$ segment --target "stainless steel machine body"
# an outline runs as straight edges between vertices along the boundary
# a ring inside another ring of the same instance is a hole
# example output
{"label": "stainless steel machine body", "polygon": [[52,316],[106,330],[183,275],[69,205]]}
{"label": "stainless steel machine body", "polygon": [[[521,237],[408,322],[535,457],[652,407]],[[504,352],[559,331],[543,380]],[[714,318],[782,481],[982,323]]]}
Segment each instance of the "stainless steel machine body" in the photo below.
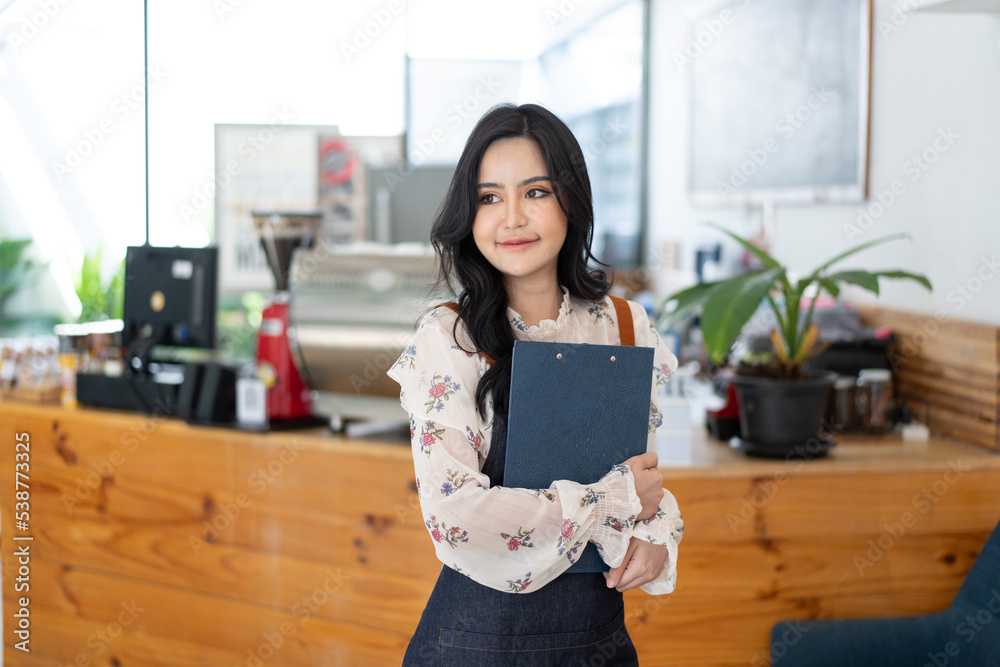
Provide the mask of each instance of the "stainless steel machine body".
{"label": "stainless steel machine body", "polygon": [[331,416],[333,424],[344,418],[405,423],[409,418],[399,403],[399,386],[385,374],[405,348],[420,318],[432,305],[451,299],[446,293],[431,293],[437,278],[437,261],[431,247],[421,244],[361,244],[333,248],[319,247],[295,250],[290,271],[291,309],[291,337],[297,347],[312,393],[315,413]]}

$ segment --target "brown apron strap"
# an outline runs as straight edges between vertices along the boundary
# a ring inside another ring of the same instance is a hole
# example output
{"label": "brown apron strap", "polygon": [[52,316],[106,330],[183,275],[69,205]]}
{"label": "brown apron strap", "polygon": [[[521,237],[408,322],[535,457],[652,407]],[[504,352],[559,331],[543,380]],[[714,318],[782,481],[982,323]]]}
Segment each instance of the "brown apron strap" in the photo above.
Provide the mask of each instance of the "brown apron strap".
{"label": "brown apron strap", "polygon": [[[447,307],[454,311],[460,318],[460,314],[458,306],[456,302],[445,302],[433,307],[435,308],[443,306]],[[496,363],[494,358],[490,355],[479,349],[479,353],[481,353],[487,361],[489,365],[493,365]]]}
{"label": "brown apron strap", "polygon": [[623,298],[611,295],[611,298],[616,310],[620,334],[620,343],[624,346],[634,346],[635,342],[634,325],[631,310],[627,301]]}

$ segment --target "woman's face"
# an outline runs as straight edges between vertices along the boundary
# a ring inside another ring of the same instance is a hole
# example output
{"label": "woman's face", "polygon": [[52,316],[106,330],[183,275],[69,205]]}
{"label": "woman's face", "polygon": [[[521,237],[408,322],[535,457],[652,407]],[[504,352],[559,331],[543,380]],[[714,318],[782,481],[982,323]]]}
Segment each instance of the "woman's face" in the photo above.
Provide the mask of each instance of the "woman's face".
{"label": "woman's face", "polygon": [[477,246],[487,260],[509,280],[557,280],[558,256],[567,234],[567,220],[556,197],[555,184],[550,178],[541,153],[534,141],[523,137],[497,140],[487,149],[481,162],[478,177],[477,207],[473,227],[473,235]]}

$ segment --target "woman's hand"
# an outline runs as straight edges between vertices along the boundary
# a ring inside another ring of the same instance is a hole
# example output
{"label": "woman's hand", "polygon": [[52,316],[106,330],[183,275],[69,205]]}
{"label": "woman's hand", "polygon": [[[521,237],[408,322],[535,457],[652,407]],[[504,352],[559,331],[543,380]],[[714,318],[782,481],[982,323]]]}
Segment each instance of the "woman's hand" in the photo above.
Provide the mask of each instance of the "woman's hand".
{"label": "woman's hand", "polygon": [[653,452],[648,452],[628,459],[624,462],[632,471],[634,479],[634,486],[641,503],[642,509],[636,520],[644,520],[653,516],[663,496],[663,478],[657,467],[657,455]]}
{"label": "woman's hand", "polygon": [[663,545],[655,545],[632,536],[628,549],[620,566],[611,569],[604,574],[609,588],[613,587],[620,592],[640,586],[653,580],[660,574],[668,556],[667,546]]}

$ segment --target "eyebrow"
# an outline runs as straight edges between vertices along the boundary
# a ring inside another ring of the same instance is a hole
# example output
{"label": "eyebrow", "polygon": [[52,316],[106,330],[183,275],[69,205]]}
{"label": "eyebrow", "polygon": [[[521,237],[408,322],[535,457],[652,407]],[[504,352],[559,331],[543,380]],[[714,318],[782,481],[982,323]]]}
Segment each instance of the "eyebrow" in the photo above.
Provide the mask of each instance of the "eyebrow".
{"label": "eyebrow", "polygon": [[[519,183],[517,187],[522,187],[534,183],[544,181],[552,182],[551,178],[547,176],[535,176],[524,180]],[[477,184],[477,188],[493,188],[502,189],[502,186],[494,182],[485,182]]]}

